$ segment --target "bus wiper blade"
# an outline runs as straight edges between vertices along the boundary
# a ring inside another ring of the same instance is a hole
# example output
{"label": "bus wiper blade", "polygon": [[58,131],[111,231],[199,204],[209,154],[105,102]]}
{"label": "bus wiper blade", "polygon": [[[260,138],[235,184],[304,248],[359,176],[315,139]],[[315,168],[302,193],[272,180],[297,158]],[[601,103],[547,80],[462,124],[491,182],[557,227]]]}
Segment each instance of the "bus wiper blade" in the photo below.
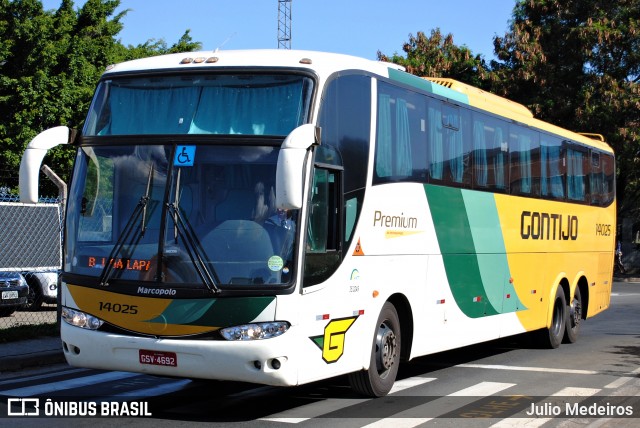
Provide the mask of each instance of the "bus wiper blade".
{"label": "bus wiper blade", "polygon": [[129,238],[134,229],[134,226],[138,223],[138,219],[142,216],[138,239],[143,237],[146,230],[146,218],[147,206],[149,202],[154,168],[153,164],[151,164],[147,183],[146,192],[140,199],[119,236],[111,251],[99,278],[99,282],[100,286],[109,286],[108,282],[113,272],[113,261],[115,256],[119,254],[125,243]]}
{"label": "bus wiper blade", "polygon": [[204,285],[214,294],[220,293],[220,289],[217,285],[220,281],[214,269],[208,267],[202,256],[204,252],[196,236],[190,223],[181,214],[176,204],[171,203],[167,205],[169,213],[174,222],[179,236],[183,239],[188,255]]}
{"label": "bus wiper blade", "polygon": [[[133,231],[135,226],[138,222],[138,218],[146,212],[146,206],[149,200],[149,196],[145,195],[140,198],[140,199],[125,226],[125,227],[119,236],[107,259],[106,265],[104,266],[99,279],[99,284],[102,286],[109,286],[108,281],[110,278],[113,271],[113,261],[115,256],[119,253]],[[144,235],[144,217],[142,221],[142,226],[140,230],[140,236]]]}

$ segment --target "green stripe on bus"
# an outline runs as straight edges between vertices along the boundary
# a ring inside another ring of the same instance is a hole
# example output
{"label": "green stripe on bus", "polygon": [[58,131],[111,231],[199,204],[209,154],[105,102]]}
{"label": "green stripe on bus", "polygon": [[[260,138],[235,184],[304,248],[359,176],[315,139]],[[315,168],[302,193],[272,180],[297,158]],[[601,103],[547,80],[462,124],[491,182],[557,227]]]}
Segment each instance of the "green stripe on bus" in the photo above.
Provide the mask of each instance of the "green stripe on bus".
{"label": "green stripe on bus", "polygon": [[506,254],[506,250],[494,195],[490,193],[465,190],[461,190],[466,212],[473,214],[467,216],[478,260],[481,278],[486,293],[490,301],[495,308],[501,308],[500,313],[513,312],[518,308],[522,309],[524,305],[520,302],[511,281],[511,275]]}
{"label": "green stripe on bus", "polygon": [[463,313],[472,318],[514,311],[518,308],[523,308],[510,281],[510,273],[505,248],[494,197],[490,194],[440,186],[425,185],[425,190],[434,223],[436,233],[451,290],[455,300]]}
{"label": "green stripe on bus", "polygon": [[438,84],[436,84],[420,77],[395,69],[389,67],[388,71],[389,73],[389,78],[395,81],[417,88],[426,92],[435,94],[458,102],[464,104],[470,104],[467,95]]}
{"label": "green stripe on bus", "polygon": [[240,298],[210,299],[174,299],[161,315],[148,321],[152,323],[159,322],[177,325],[191,325],[219,327],[248,323],[254,321],[265,308],[274,301],[276,297],[244,297]]}

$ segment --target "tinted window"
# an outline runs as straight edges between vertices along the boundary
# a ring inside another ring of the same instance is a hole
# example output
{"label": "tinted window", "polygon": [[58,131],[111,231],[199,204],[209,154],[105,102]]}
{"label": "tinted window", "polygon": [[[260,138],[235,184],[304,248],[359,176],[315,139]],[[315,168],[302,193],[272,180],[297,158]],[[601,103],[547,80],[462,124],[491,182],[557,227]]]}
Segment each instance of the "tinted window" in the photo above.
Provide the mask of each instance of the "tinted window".
{"label": "tinted window", "polygon": [[367,172],[367,163],[369,146],[371,115],[371,82],[369,76],[359,75],[346,75],[337,77],[329,83],[323,95],[322,106],[320,112],[319,124],[322,130],[322,145],[328,145],[334,147],[341,157],[345,171],[344,176],[345,193],[365,187]]}
{"label": "tinted window", "polygon": [[427,127],[426,99],[419,94],[381,82],[378,82],[378,101],[377,110],[378,114],[376,138],[376,147],[374,177],[374,183],[393,181],[405,181],[412,180],[420,182],[426,181],[427,167],[427,147],[426,143]]}
{"label": "tinted window", "polygon": [[540,151],[538,139],[538,133],[526,128],[510,125],[509,145],[510,149],[510,175],[511,183],[510,188],[512,194],[535,196],[539,195],[540,175]]}

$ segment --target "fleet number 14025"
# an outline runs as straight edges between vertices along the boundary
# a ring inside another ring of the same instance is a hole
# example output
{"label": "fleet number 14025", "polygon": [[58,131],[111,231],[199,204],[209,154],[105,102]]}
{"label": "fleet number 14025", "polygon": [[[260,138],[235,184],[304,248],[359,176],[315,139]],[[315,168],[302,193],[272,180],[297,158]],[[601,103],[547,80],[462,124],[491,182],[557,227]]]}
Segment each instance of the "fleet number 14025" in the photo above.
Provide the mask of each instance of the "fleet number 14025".
{"label": "fleet number 14025", "polygon": [[105,311],[126,314],[138,314],[138,305],[133,305],[116,303],[108,302],[99,302],[99,311]]}

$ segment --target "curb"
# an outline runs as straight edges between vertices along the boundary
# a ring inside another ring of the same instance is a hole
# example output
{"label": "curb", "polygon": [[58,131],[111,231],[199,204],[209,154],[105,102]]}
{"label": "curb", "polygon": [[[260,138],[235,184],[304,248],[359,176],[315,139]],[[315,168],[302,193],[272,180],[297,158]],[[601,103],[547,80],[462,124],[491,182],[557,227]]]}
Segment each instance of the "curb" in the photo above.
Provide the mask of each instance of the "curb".
{"label": "curb", "polygon": [[59,363],[63,363],[66,361],[62,349],[58,350],[52,350],[23,355],[15,355],[0,357],[0,372],[11,371],[18,371],[26,368],[50,365]]}

